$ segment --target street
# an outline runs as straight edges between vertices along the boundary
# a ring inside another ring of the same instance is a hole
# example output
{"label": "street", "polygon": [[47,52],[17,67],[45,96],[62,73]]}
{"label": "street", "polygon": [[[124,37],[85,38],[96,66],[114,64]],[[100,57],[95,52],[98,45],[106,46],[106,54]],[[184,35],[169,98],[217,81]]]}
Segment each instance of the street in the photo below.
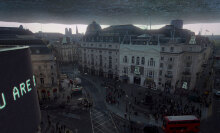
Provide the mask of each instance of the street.
{"label": "street", "polygon": [[[74,132],[77,128],[77,132],[82,133],[86,132],[89,129],[85,128],[79,124],[85,125],[83,123],[87,120],[87,125],[91,126],[90,132],[95,133],[139,133],[143,133],[143,127],[147,124],[152,124],[161,127],[161,124],[160,120],[156,122],[153,114],[151,114],[146,107],[139,106],[135,106],[135,102],[139,101],[144,96],[138,96],[141,93],[142,95],[146,92],[140,92],[144,89],[137,89],[134,85],[132,90],[132,85],[127,85],[121,84],[121,88],[127,88],[125,92],[128,98],[124,94],[119,102],[120,106],[114,104],[110,104],[106,102],[106,97],[107,93],[111,92],[108,87],[106,88],[102,86],[103,80],[98,77],[90,76],[92,75],[79,74],[77,68],[69,67],[61,69],[63,73],[65,73],[72,79],[79,76],[82,80],[82,85],[84,89],[84,94],[86,99],[91,99],[93,103],[93,107],[88,110],[82,122],[82,123],[78,121],[84,117],[81,117],[82,114],[70,113],[64,114],[58,111],[51,112],[53,120],[56,121],[61,121],[71,128],[70,129]],[[211,133],[219,131],[219,127],[217,123],[219,122],[220,110],[220,99],[216,98],[212,98],[213,102],[212,103],[210,116],[201,121],[201,133]],[[129,115],[129,121],[124,115],[127,111],[124,109],[128,107],[127,106],[127,100],[134,105],[134,109],[130,110],[134,112]],[[157,93],[147,92],[150,93],[157,102],[159,98]],[[135,95],[139,97],[135,101],[134,99]],[[138,116],[133,114],[137,110]],[[203,115],[206,115],[207,111],[205,111]],[[211,129],[207,128],[209,127],[214,127]],[[158,129],[162,133],[161,128]],[[200,84],[199,87],[203,87]],[[205,79],[200,79],[203,81]],[[168,95],[167,97],[172,97]],[[136,88],[136,91],[133,89]]]}

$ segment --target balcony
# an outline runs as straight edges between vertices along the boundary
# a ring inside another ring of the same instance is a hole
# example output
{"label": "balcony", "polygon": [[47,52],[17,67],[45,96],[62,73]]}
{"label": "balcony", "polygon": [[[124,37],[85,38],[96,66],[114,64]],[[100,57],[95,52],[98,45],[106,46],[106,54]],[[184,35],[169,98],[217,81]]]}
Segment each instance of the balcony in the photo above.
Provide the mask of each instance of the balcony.
{"label": "balcony", "polygon": [[173,78],[173,75],[165,74],[165,77],[168,78]]}

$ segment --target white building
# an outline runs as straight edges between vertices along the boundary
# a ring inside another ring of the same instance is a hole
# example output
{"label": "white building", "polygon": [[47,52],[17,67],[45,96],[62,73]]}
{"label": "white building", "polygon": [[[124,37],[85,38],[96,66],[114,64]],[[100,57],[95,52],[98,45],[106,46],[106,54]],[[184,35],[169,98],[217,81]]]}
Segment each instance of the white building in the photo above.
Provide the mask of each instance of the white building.
{"label": "white building", "polygon": [[[134,42],[134,40],[132,40],[133,43],[129,44],[121,44],[120,47],[120,53],[119,51],[120,57],[119,70],[119,74],[122,80],[126,81],[127,80],[132,84],[138,84],[136,85],[146,86],[153,89],[154,88],[155,90],[158,86],[159,67],[160,57],[160,45],[158,44],[154,45],[150,45],[147,40],[149,39],[141,39],[142,43],[137,44],[133,44]],[[135,40],[140,40],[140,36],[139,38]],[[144,42],[146,42],[149,44],[144,44]]]}

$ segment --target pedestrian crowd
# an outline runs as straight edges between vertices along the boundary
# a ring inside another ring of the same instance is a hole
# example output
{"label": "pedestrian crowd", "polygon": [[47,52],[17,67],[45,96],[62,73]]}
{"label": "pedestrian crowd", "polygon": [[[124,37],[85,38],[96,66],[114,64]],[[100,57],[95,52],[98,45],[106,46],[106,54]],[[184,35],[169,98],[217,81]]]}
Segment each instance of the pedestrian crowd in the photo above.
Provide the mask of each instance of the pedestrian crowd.
{"label": "pedestrian crowd", "polygon": [[119,105],[119,102],[122,97],[123,96],[125,95],[125,91],[121,88],[117,87],[118,83],[116,83],[106,82],[105,85],[106,89],[107,87],[106,92],[106,102],[111,104],[115,104]]}
{"label": "pedestrian crowd", "polygon": [[[208,94],[203,94],[199,93],[196,89],[191,91],[185,91],[179,92],[177,91],[173,94],[165,94],[161,92],[160,94],[156,94],[157,96],[151,92],[149,91],[146,93],[141,93],[141,95],[145,94],[144,97],[146,98],[139,98],[143,96],[137,96],[133,93],[131,94],[135,96],[131,96],[132,98],[131,108],[129,108],[129,111],[134,112],[134,115],[136,111],[135,107],[139,106],[141,102],[142,104],[148,100],[149,101],[153,103],[145,105],[149,112],[148,117],[151,113],[157,122],[160,118],[160,120],[162,120],[164,116],[175,115],[194,115],[201,119],[202,115],[202,110],[206,107],[208,107],[211,103],[211,99],[206,95]],[[124,88],[120,87],[120,82],[119,84],[114,82],[109,82],[104,84],[107,87],[106,92],[106,102],[110,104],[114,104],[119,105],[121,100],[125,100],[124,99],[121,98],[126,95],[126,94],[125,90],[128,88]],[[194,97],[195,95],[198,99],[197,104],[196,102],[189,98],[189,94],[193,94]],[[126,116],[127,118],[128,109],[126,109],[130,106],[126,106],[125,118]],[[149,98],[153,98],[150,101]]]}

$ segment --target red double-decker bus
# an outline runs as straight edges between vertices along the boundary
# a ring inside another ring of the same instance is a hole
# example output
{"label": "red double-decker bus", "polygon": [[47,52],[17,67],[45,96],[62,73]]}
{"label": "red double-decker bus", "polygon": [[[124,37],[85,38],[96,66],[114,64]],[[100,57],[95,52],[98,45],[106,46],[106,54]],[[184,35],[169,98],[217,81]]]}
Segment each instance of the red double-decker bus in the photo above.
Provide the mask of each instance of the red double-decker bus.
{"label": "red double-decker bus", "polygon": [[165,133],[197,133],[199,132],[200,122],[200,121],[196,116],[192,115],[185,115],[181,116],[165,116],[163,121],[163,125],[162,127]]}

